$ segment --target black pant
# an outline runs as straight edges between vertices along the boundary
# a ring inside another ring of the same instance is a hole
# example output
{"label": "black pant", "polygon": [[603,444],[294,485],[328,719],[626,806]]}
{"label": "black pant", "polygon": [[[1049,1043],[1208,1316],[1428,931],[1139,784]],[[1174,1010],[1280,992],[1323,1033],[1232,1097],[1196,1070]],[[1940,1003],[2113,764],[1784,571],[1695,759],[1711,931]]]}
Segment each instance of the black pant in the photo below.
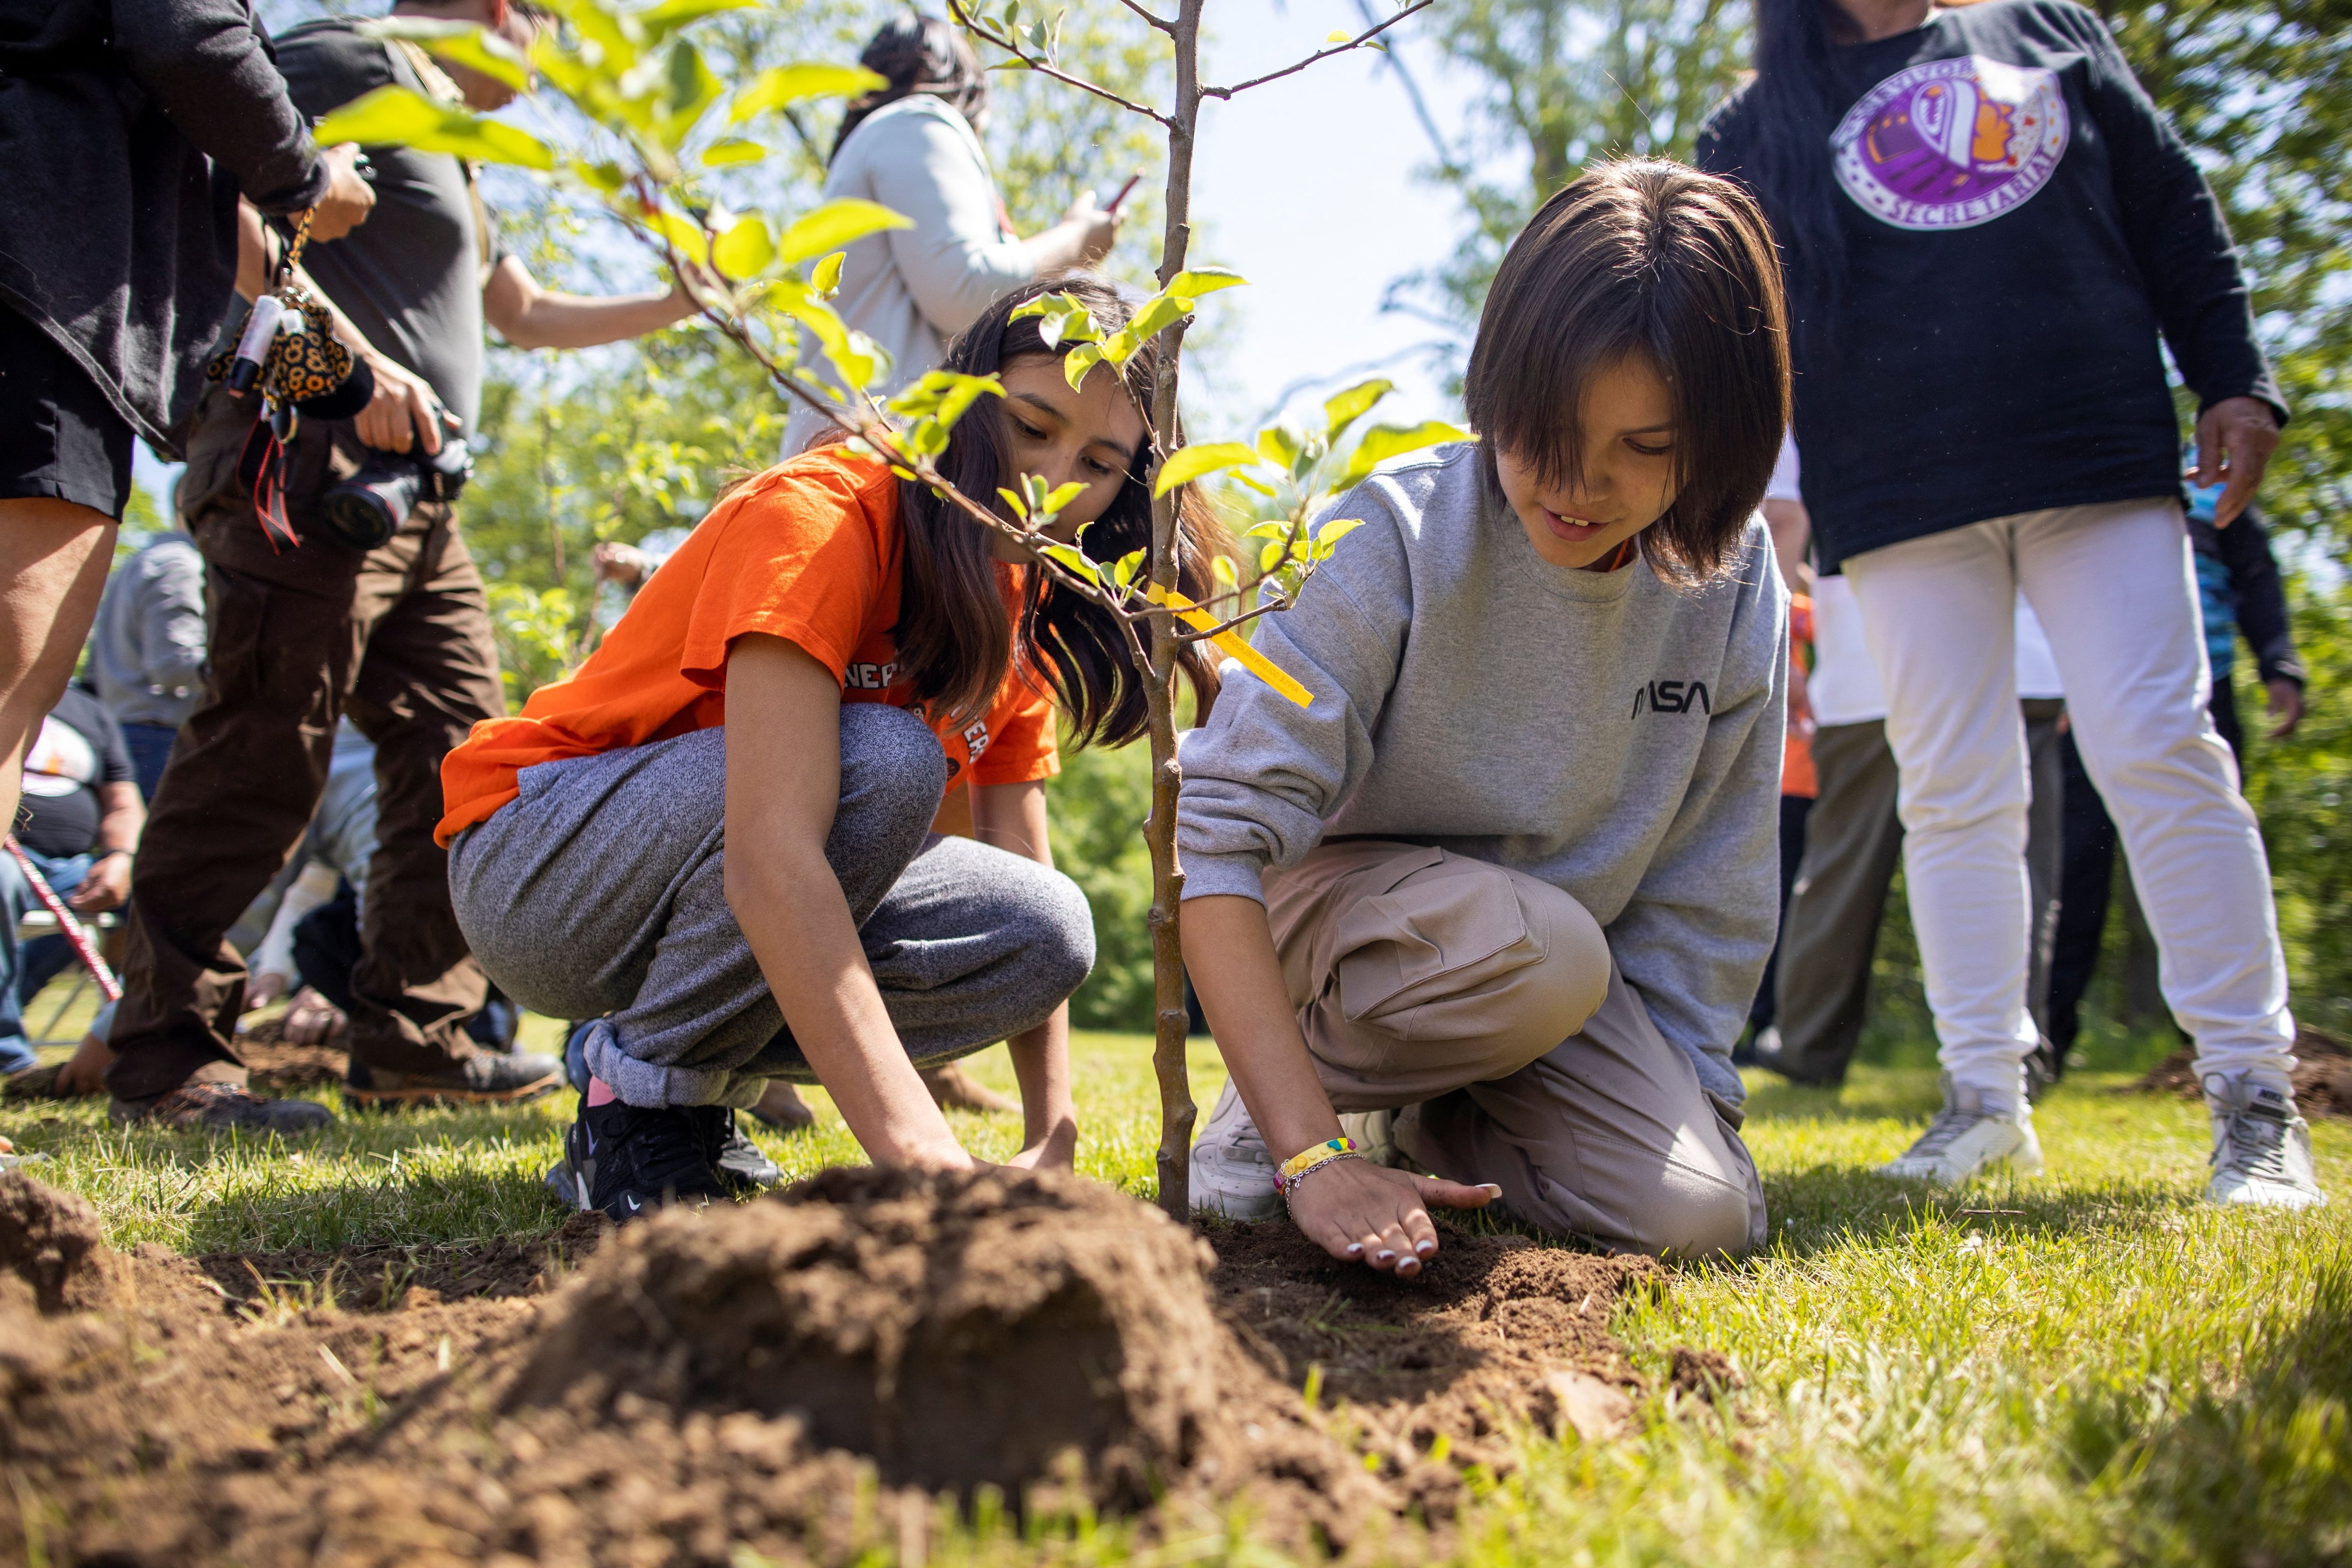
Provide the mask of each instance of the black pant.
{"label": "black pant", "polygon": [[[1780,800],[1780,912],[1784,923],[1806,844],[1806,828],[1815,798],[1783,794]],[[1779,937],[1766,964],[1749,1015],[1750,1023],[1758,1031],[1771,1026],[1777,1016],[1776,979],[1780,950]]]}

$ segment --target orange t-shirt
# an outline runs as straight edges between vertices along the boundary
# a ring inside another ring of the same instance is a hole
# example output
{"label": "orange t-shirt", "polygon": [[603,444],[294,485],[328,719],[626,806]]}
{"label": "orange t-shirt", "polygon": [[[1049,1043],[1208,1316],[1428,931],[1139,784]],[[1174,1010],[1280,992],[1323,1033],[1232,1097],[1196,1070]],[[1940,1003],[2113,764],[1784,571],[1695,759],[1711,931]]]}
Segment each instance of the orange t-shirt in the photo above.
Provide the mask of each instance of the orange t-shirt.
{"label": "orange t-shirt", "polygon": [[[446,813],[436,832],[442,845],[517,797],[519,771],[533,764],[658,741],[725,722],[726,664],[734,637],[761,633],[789,640],[824,665],[843,681],[843,701],[913,706],[912,688],[896,679],[901,560],[898,483],[885,464],[834,445],[795,458],[753,479],[719,504],[654,574],[600,647],[572,677],[537,690],[518,716],[480,721],[442,765]],[[1059,772],[1052,700],[1013,669],[982,721],[965,727],[933,720],[955,784],[990,784],[1040,780]],[[1006,568],[1008,615],[1017,604],[1017,578]]]}
{"label": "orange t-shirt", "polygon": [[[1818,775],[1809,739],[1791,733],[1785,739],[1781,795],[1811,798],[1818,796]],[[1791,663],[1809,667],[1813,634],[1811,601],[1805,595],[1791,595],[1790,617]]]}

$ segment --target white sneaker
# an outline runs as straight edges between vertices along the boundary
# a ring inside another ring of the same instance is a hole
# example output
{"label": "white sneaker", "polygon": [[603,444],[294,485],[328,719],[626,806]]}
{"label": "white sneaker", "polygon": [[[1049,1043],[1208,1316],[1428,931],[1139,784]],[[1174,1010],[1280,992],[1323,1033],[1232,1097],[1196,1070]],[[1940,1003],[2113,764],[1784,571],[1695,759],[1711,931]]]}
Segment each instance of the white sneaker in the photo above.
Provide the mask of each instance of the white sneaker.
{"label": "white sneaker", "polygon": [[1339,1113],[1339,1120],[1343,1134],[1352,1140],[1364,1159],[1373,1163],[1388,1166],[1399,1164],[1399,1154],[1392,1132],[1397,1113],[1392,1109],[1369,1111]]}
{"label": "white sneaker", "polygon": [[1926,1180],[1944,1185],[1956,1185],[1990,1165],[2006,1161],[2018,1175],[2040,1174],[2044,1164],[2027,1104],[2021,1096],[2012,1108],[1988,1103],[1985,1092],[1978,1087],[1955,1084],[1948,1075],[1942,1080],[1946,1104],[1919,1139],[1901,1156],[1876,1169],[1881,1176]]}
{"label": "white sneaker", "polygon": [[1205,1124],[1202,1127],[1191,1152],[1191,1199],[1194,1207],[1212,1211],[1236,1220],[1262,1220],[1281,1215],[1286,1205],[1274,1182],[1278,1165],[1249,1116],[1234,1081],[1229,1079]]}
{"label": "white sneaker", "polygon": [[2213,1171],[2207,1191],[2207,1200],[2219,1205],[2269,1207],[2296,1211],[2324,1205],[2327,1200],[2315,1183],[2307,1122],[2299,1116],[2292,1096],[2242,1076],[2233,1079],[2216,1073],[2203,1080],[2215,1145],[2208,1161]]}

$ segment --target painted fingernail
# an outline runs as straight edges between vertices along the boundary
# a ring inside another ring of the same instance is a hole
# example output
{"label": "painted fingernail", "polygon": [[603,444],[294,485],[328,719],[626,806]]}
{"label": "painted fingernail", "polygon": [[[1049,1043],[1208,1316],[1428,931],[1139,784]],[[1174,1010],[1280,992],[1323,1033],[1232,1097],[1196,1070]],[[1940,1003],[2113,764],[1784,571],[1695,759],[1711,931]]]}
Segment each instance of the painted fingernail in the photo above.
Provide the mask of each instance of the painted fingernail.
{"label": "painted fingernail", "polygon": [[1363,1247],[1360,1242],[1348,1245],[1345,1250],[1349,1256],[1357,1256],[1362,1253]]}
{"label": "painted fingernail", "polygon": [[1434,1252],[1437,1247],[1437,1243],[1433,1239],[1423,1239],[1416,1244],[1415,1250],[1418,1255],[1425,1257]]}
{"label": "painted fingernail", "polygon": [[1396,1257],[1395,1251],[1384,1248],[1376,1255],[1376,1260],[1383,1262],[1389,1261]]}
{"label": "painted fingernail", "polygon": [[1397,1264],[1396,1272],[1402,1276],[1411,1276],[1418,1273],[1420,1267],[1417,1261],[1410,1257]]}

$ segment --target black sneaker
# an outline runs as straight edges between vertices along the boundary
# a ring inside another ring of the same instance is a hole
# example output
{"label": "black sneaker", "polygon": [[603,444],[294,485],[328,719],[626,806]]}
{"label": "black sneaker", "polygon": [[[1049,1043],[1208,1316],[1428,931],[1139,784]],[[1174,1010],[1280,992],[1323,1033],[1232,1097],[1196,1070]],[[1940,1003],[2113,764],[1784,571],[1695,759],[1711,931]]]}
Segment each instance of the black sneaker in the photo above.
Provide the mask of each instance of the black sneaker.
{"label": "black sneaker", "polygon": [[711,1163],[720,1178],[739,1195],[749,1195],[761,1189],[779,1184],[784,1178],[780,1166],[763,1152],[740,1128],[730,1110],[719,1130],[720,1135],[714,1148]]}
{"label": "black sneaker", "polygon": [[563,1064],[558,1058],[541,1055],[480,1051],[443,1071],[426,1074],[396,1072],[352,1059],[347,1070],[345,1099],[354,1107],[385,1108],[441,1103],[513,1103],[535,1099],[556,1090],[563,1083]]}
{"label": "black sneaker", "polygon": [[624,1224],[670,1203],[704,1204],[730,1195],[727,1181],[716,1165],[716,1156],[732,1129],[731,1113],[724,1106],[635,1108],[616,1100],[591,1108],[583,1098],[578,1116],[565,1135],[564,1158],[547,1173],[546,1184],[559,1197],[578,1210],[599,1210]]}

